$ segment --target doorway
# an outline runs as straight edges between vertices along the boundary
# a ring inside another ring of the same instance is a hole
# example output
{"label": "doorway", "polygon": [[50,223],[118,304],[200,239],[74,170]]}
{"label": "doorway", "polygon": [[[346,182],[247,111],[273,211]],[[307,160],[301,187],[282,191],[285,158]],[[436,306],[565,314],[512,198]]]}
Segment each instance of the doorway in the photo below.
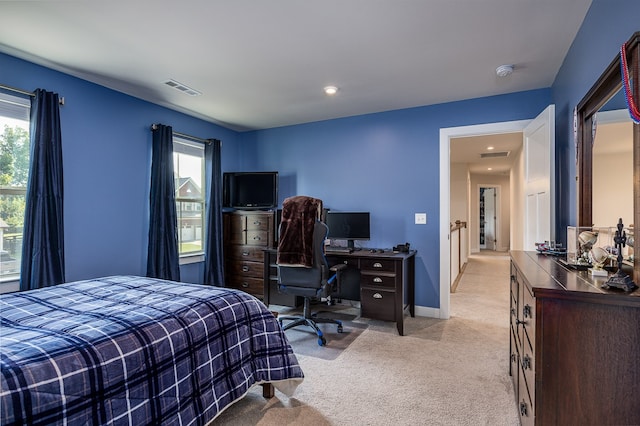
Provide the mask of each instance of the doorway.
{"label": "doorway", "polygon": [[[522,132],[532,120],[515,121],[456,127],[440,129],[440,196],[439,200],[440,208],[440,222],[439,227],[441,235],[440,242],[440,303],[436,316],[443,319],[448,319],[450,315],[450,244],[449,237],[451,214],[451,191],[451,170],[450,153],[451,139],[468,137],[472,138],[480,136]],[[468,214],[470,219],[477,220],[475,215]],[[469,211],[475,210],[469,202]],[[469,232],[469,236],[476,235],[475,232]],[[468,175],[469,183],[473,177]],[[509,204],[513,202],[512,196]],[[511,227],[515,226],[511,222]]]}
{"label": "doorway", "polygon": [[499,229],[497,218],[498,210],[497,197],[498,187],[479,186],[478,193],[478,245],[480,250],[484,250],[495,251],[497,246],[497,230]]}

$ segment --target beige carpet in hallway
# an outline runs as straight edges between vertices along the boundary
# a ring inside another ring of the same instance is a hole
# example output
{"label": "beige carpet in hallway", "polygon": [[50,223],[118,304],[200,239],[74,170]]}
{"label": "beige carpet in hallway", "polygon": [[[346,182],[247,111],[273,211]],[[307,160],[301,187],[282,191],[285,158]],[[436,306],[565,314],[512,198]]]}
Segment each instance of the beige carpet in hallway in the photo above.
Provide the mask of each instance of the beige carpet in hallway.
{"label": "beige carpet in hallway", "polygon": [[[269,400],[263,399],[259,388],[250,391],[248,395],[221,414],[214,424],[239,425],[519,425],[513,390],[509,375],[509,261],[507,256],[471,256],[456,293],[451,295],[451,318],[447,320],[406,316],[404,337],[398,336],[394,324],[358,318],[353,319],[359,334],[337,356],[330,359],[304,354],[297,355],[306,377],[291,398],[277,391],[276,397]],[[329,348],[335,329],[327,329],[327,336]],[[316,341],[310,333],[308,340]],[[295,350],[299,343],[291,343]]]}

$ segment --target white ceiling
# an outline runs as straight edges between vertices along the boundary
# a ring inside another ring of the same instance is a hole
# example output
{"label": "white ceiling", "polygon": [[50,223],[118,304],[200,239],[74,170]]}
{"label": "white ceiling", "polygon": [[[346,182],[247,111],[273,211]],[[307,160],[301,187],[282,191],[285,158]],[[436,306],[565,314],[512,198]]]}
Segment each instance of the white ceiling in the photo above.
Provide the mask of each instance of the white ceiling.
{"label": "white ceiling", "polygon": [[[110,0],[28,1],[0,1],[0,51],[38,63],[102,85],[239,131],[274,127],[549,87],[552,83],[592,1],[589,0],[326,0],[313,2],[300,0]],[[171,78],[203,93],[193,98],[162,84]],[[497,78],[495,68],[502,64],[515,64],[515,72],[507,78]],[[328,98],[321,89],[330,84],[340,87],[338,95]]]}
{"label": "white ceiling", "polygon": [[[450,142],[450,162],[455,163],[466,164],[470,173],[475,174],[488,174],[509,175],[509,172],[523,144],[523,135],[521,131],[516,133],[510,133],[469,137],[452,138]],[[481,153],[492,154],[500,152],[509,154],[505,157],[487,158],[481,158]]]}

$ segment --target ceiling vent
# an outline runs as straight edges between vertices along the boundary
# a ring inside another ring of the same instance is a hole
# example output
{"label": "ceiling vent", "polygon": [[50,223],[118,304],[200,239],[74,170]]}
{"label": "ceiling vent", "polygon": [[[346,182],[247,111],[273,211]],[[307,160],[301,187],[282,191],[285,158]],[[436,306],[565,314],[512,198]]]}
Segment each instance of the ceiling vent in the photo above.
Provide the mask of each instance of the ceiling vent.
{"label": "ceiling vent", "polygon": [[511,151],[503,151],[501,152],[497,152],[481,153],[480,156],[482,158],[499,158],[508,157],[510,152]]}
{"label": "ceiling vent", "polygon": [[167,86],[171,87],[184,93],[191,96],[198,96],[202,94],[202,93],[185,85],[174,80],[171,79],[164,82]]}

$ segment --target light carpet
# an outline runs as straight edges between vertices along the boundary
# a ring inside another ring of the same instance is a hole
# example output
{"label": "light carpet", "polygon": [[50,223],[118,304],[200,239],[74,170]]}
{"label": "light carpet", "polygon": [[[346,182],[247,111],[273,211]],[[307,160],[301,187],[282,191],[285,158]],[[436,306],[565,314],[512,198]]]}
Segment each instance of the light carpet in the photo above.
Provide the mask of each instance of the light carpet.
{"label": "light carpet", "polygon": [[[509,261],[507,256],[471,256],[456,293],[451,295],[451,318],[447,320],[419,317],[405,319],[405,336],[398,336],[395,324],[358,318],[353,319],[354,323],[367,326],[332,359],[296,352],[306,378],[291,398],[277,391],[276,397],[269,400],[262,398],[260,388],[252,389],[247,396],[223,412],[213,424],[218,425],[501,425],[518,425],[519,421],[512,383],[509,374]],[[334,336],[329,328],[327,332],[328,350]],[[315,343],[314,335],[308,334],[307,338]]]}

